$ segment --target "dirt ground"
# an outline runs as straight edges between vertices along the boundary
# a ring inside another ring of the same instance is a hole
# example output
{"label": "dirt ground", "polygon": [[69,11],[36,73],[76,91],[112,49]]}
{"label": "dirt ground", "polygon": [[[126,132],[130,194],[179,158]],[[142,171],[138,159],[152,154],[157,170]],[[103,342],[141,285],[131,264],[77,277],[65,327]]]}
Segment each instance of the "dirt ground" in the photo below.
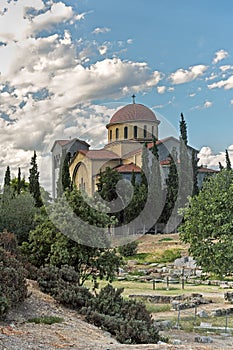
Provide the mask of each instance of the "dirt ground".
{"label": "dirt ground", "polygon": [[[233,337],[217,336],[210,335],[214,342],[206,345],[195,342],[195,336],[198,334],[190,333],[186,333],[181,330],[171,330],[162,332],[163,336],[168,336],[170,340],[169,344],[137,345],[130,345],[120,344],[108,333],[102,331],[94,326],[83,321],[82,317],[72,310],[66,308],[58,304],[49,296],[40,292],[35,282],[30,281],[29,285],[30,297],[25,300],[20,306],[10,311],[5,322],[0,323],[0,350],[37,350],[41,349],[46,350],[64,349],[87,350],[147,350],[162,349],[180,350],[184,349],[188,350],[233,349]],[[46,316],[44,315],[64,317],[64,322],[52,325],[36,324],[26,322],[30,317]],[[178,338],[179,344],[175,345]]]}

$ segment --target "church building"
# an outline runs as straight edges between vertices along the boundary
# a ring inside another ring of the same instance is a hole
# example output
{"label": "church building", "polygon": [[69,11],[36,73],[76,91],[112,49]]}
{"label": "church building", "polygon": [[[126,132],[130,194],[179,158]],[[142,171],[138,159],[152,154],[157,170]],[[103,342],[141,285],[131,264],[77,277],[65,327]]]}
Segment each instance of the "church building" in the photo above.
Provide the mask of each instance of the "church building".
{"label": "church building", "polygon": [[[142,104],[135,103],[135,96],[133,96],[133,103],[127,105],[115,112],[106,126],[108,134],[108,142],[102,149],[90,149],[90,145],[83,140],[76,139],[68,140],[56,140],[52,149],[52,170],[53,198],[56,198],[56,185],[62,152],[70,152],[71,156],[70,169],[71,178],[74,184],[80,189],[85,190],[88,195],[92,196],[97,189],[98,175],[108,167],[115,169],[122,174],[122,177],[130,180],[133,170],[137,178],[140,177],[142,162],[142,147],[146,143],[150,149],[153,145],[153,137],[156,137],[161,168],[163,177],[166,178],[169,170],[169,155],[175,146],[179,159],[179,149],[180,141],[173,136],[169,136],[164,139],[159,139],[159,126],[160,122],[152,110]],[[214,170],[199,167],[198,181],[200,187],[205,176],[214,173]],[[191,158],[193,147],[187,146],[188,152]],[[194,149],[196,156],[199,151]]]}

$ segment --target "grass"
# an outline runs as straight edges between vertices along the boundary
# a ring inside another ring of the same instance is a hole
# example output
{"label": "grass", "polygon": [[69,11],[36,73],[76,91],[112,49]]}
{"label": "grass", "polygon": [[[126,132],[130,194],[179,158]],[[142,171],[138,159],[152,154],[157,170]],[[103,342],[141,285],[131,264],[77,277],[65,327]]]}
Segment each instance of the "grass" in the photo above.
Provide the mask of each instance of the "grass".
{"label": "grass", "polygon": [[51,325],[55,323],[61,323],[65,320],[63,318],[55,316],[43,316],[39,317],[36,317],[28,319],[29,324],[30,323],[43,324]]}

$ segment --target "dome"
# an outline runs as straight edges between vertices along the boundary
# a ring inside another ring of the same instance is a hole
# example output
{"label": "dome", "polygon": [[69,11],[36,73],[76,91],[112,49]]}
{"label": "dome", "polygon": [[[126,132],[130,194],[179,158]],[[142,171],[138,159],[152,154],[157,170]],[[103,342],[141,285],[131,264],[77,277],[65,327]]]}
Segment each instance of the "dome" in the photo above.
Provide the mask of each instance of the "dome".
{"label": "dome", "polygon": [[109,124],[122,123],[126,122],[139,121],[149,121],[154,122],[158,121],[153,111],[147,107],[141,104],[132,103],[134,104],[129,104],[123,107],[116,112],[112,117]]}

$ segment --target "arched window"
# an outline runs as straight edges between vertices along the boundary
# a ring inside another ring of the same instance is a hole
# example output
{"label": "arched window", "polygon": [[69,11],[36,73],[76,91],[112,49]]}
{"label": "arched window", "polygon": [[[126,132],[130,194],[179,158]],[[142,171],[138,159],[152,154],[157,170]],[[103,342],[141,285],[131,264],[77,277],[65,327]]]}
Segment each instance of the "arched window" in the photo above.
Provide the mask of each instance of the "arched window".
{"label": "arched window", "polygon": [[137,138],[138,132],[138,127],[136,126],[134,126],[134,138]]}
{"label": "arched window", "polygon": [[148,137],[147,136],[147,127],[148,126],[144,125],[144,138]]}
{"label": "arched window", "polygon": [[117,127],[115,132],[116,136],[116,140],[118,140],[119,136],[119,129]]}
{"label": "arched window", "polygon": [[110,140],[112,140],[112,130],[110,130]]}
{"label": "arched window", "polygon": [[128,137],[128,128],[126,125],[124,128],[124,139],[127,139]]}
{"label": "arched window", "polygon": [[154,136],[154,126],[152,126],[152,136]]}

